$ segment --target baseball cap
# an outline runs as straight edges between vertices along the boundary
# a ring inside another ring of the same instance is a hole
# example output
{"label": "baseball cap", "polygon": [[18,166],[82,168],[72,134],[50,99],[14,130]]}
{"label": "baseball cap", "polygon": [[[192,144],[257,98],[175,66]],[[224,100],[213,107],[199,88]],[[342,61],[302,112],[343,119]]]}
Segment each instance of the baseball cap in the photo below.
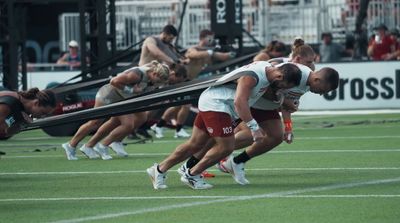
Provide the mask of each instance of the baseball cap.
{"label": "baseball cap", "polygon": [[77,41],[73,40],[71,40],[68,45],[70,47],[78,47],[78,45]]}

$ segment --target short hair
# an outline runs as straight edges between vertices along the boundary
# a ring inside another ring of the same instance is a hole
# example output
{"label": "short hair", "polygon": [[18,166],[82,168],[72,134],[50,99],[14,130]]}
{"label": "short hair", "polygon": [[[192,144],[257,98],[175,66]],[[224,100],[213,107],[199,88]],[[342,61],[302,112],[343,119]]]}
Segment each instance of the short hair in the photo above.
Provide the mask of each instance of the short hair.
{"label": "short hair", "polygon": [[176,29],[173,25],[167,25],[163,28],[162,32],[170,35],[176,36],[178,35],[178,31]]}
{"label": "short hair", "polygon": [[332,33],[328,32],[323,32],[321,35],[321,40],[326,36],[331,38],[332,40],[333,38]]}
{"label": "short hair", "polygon": [[339,76],[338,72],[334,69],[329,67],[325,67],[321,69],[320,70],[320,71],[324,80],[329,84],[331,90],[335,90],[338,87],[339,83]]}
{"label": "short hair", "polygon": [[184,79],[188,78],[187,77],[187,70],[185,66],[178,64],[173,64],[169,66],[169,69],[175,71],[175,75],[176,77],[180,77]]}
{"label": "short hair", "polygon": [[277,68],[283,73],[283,80],[289,83],[293,83],[296,87],[297,86],[301,83],[300,82],[302,75],[302,73],[299,67],[296,65],[292,63],[285,63],[281,65],[280,64]]}
{"label": "short hair", "polygon": [[210,35],[214,35],[214,31],[213,33],[212,31],[207,29],[204,29],[200,31],[200,33],[199,38],[201,39],[205,38],[205,37]]}

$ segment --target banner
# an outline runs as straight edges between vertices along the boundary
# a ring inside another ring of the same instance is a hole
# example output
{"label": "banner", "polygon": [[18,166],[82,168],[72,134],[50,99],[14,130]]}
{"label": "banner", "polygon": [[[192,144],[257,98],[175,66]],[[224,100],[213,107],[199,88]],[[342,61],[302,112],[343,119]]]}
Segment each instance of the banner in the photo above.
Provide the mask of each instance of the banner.
{"label": "banner", "polygon": [[352,109],[387,109],[400,108],[400,61],[392,61],[390,62],[359,62],[337,63],[332,63],[316,64],[316,70],[325,67],[331,67],[337,70],[340,76],[340,83],[338,89],[322,96],[309,92],[302,96],[300,102],[300,110],[319,110]]}

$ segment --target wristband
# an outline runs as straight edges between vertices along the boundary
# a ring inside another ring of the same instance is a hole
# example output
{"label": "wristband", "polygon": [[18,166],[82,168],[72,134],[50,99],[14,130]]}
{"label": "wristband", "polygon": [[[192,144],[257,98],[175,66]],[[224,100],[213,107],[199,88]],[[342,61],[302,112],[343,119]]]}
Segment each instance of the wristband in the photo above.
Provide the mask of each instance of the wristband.
{"label": "wristband", "polygon": [[132,94],[134,90],[133,91],[133,87],[126,85],[125,85],[123,89],[124,92],[127,93]]}
{"label": "wristband", "polygon": [[292,121],[290,120],[284,120],[285,132],[289,132],[292,131]]}
{"label": "wristband", "polygon": [[214,52],[212,52],[214,51],[210,49],[208,51],[207,49],[207,53],[210,55],[208,56],[212,56]]}
{"label": "wristband", "polygon": [[251,131],[257,131],[259,128],[259,126],[255,119],[253,119],[245,124],[249,127]]}

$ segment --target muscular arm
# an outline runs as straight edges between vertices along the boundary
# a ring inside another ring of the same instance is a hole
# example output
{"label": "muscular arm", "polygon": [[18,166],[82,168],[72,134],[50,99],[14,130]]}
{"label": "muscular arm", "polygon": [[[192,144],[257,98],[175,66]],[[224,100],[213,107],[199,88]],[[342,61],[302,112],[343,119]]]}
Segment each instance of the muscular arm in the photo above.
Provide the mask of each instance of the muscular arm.
{"label": "muscular arm", "polygon": [[249,108],[248,102],[251,92],[252,88],[256,85],[257,82],[255,78],[251,76],[246,75],[238,79],[238,83],[235,97],[234,101],[235,109],[242,121],[246,123],[252,120],[253,118],[250,111],[250,106]]}
{"label": "muscular arm", "polygon": [[205,50],[198,50],[193,47],[191,48],[189,48],[186,53],[185,56],[186,57],[190,59],[204,59],[209,58],[211,57],[209,53]]}
{"label": "muscular arm", "polygon": [[122,90],[127,85],[133,85],[139,82],[140,80],[140,74],[137,73],[133,70],[127,70],[122,73],[111,79],[110,84],[115,87]]}
{"label": "muscular arm", "polygon": [[159,59],[159,60],[164,62],[170,65],[171,63],[172,65],[175,61],[168,56],[162,51],[157,47],[157,44],[153,37],[150,37],[146,39],[144,43],[151,54],[155,57]]}

